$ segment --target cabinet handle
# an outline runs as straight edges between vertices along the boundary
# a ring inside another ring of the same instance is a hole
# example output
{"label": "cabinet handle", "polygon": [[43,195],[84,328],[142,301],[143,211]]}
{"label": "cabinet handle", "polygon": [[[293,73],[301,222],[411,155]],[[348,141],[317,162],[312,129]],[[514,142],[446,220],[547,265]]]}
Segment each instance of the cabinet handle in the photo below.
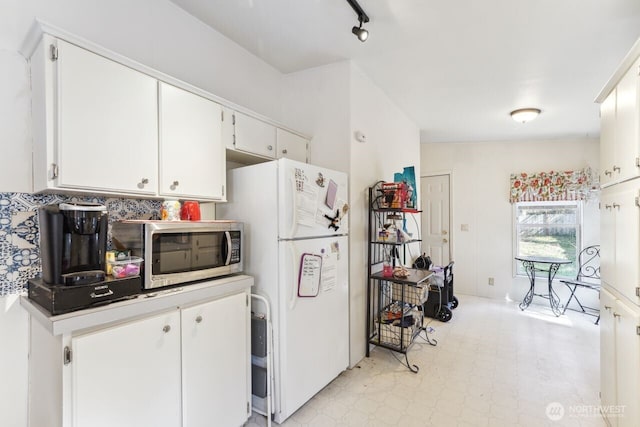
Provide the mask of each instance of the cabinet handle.
{"label": "cabinet handle", "polygon": [[612,205],[608,204],[605,204],[605,208],[609,210],[612,208]]}
{"label": "cabinet handle", "polygon": [[605,175],[610,176],[612,175],[612,172],[608,170],[605,170],[604,173]]}
{"label": "cabinet handle", "polygon": [[141,182],[144,186],[145,185],[149,183],[149,179],[147,178],[142,178]]}
{"label": "cabinet handle", "polygon": [[200,316],[197,316],[195,320],[197,324],[198,323],[201,323],[203,319],[202,316],[198,315]]}
{"label": "cabinet handle", "polygon": [[613,208],[619,209],[620,207],[620,205],[616,203],[613,203]]}
{"label": "cabinet handle", "polygon": [[618,313],[614,312],[613,315],[615,318],[618,318],[622,316]]}
{"label": "cabinet handle", "polygon": [[619,167],[615,165],[613,167],[613,171],[615,172],[617,171],[619,174],[621,169],[619,168],[621,167]]}
{"label": "cabinet handle", "polygon": [[448,240],[446,239],[442,239],[442,243],[448,243]]}
{"label": "cabinet handle", "polygon": [[164,331],[162,332],[168,333],[171,329],[172,328],[168,325],[165,325],[162,330]]}
{"label": "cabinet handle", "polygon": [[287,154],[288,153],[287,149],[283,149],[282,152],[282,154]]}
{"label": "cabinet handle", "polygon": [[606,305],[604,306],[605,310],[609,311],[611,310],[611,306],[608,306]]}
{"label": "cabinet handle", "polygon": [[273,146],[272,145],[268,145],[267,147],[268,151],[272,151],[273,150]]}
{"label": "cabinet handle", "polygon": [[445,235],[449,234],[448,233],[446,230],[442,230],[442,234]]}

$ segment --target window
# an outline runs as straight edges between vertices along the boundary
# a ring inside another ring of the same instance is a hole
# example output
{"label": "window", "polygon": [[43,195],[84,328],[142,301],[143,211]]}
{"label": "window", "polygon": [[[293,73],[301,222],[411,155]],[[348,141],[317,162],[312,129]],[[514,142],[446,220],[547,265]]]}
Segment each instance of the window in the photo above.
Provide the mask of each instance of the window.
{"label": "window", "polygon": [[[563,258],[575,261],[580,248],[580,243],[582,216],[581,202],[520,202],[514,204],[515,214],[515,254],[521,256],[541,256]],[[576,264],[572,263],[561,266],[557,273],[557,277],[576,277]],[[521,276],[526,274],[521,263],[516,263],[517,267],[516,273]]]}

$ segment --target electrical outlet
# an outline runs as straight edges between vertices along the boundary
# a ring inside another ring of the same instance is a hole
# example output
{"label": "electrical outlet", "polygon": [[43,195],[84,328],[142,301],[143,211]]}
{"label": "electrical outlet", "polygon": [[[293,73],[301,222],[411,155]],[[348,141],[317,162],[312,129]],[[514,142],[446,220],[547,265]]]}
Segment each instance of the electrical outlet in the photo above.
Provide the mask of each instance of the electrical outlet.
{"label": "electrical outlet", "polygon": [[494,279],[493,277],[489,277],[488,280],[488,285],[493,286],[494,284]]}

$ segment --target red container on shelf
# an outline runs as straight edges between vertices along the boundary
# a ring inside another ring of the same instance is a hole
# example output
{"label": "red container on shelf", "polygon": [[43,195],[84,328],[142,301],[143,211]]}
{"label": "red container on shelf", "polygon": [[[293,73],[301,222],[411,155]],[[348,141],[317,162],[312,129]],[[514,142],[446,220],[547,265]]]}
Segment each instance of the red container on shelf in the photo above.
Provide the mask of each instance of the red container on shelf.
{"label": "red container on shelf", "polygon": [[197,221],[201,220],[201,213],[200,209],[199,202],[195,201],[185,201],[182,205],[181,210],[181,214],[180,216],[181,220]]}

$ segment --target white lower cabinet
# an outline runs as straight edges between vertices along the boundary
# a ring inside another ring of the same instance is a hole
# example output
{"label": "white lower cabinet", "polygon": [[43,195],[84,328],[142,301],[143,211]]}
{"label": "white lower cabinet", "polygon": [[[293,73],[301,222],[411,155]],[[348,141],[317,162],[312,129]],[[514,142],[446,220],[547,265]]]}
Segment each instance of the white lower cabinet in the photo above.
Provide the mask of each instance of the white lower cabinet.
{"label": "white lower cabinet", "polygon": [[602,289],[600,297],[601,303],[601,410],[611,427],[636,427],[640,421],[640,366],[640,307],[636,306],[616,297],[606,290]]}
{"label": "white lower cabinet", "polygon": [[72,387],[73,427],[135,427],[145,425],[161,427],[179,426],[181,421],[180,334],[180,314],[178,309],[168,313],[83,335],[72,338],[71,347],[73,352],[72,369]]}
{"label": "white lower cabinet", "polygon": [[[74,327],[86,321],[80,311],[78,319],[65,315],[48,318],[50,327],[32,316],[30,324],[29,387],[29,426],[34,427],[130,427],[151,426],[156,427],[243,426],[250,414],[251,383],[250,342],[250,287],[253,280],[241,279],[230,285],[235,287],[233,291],[217,296],[189,300],[176,294],[176,305],[169,302],[158,313],[158,300],[143,298],[141,304],[155,304],[154,313],[144,316],[139,314],[117,323],[111,319],[107,326],[57,334],[55,322],[61,319]],[[109,308],[101,308],[100,312],[92,314],[98,322],[109,316],[119,316],[109,312]],[[130,314],[143,309],[133,306],[118,307],[116,302],[112,310],[129,310]]]}
{"label": "white lower cabinet", "polygon": [[182,353],[183,427],[208,427],[213,425],[228,426],[240,426],[247,420],[250,409],[247,397],[249,393],[250,373],[249,346],[246,334],[239,334],[238,330],[246,331],[249,327],[247,295],[243,293],[181,310],[182,328]]}

